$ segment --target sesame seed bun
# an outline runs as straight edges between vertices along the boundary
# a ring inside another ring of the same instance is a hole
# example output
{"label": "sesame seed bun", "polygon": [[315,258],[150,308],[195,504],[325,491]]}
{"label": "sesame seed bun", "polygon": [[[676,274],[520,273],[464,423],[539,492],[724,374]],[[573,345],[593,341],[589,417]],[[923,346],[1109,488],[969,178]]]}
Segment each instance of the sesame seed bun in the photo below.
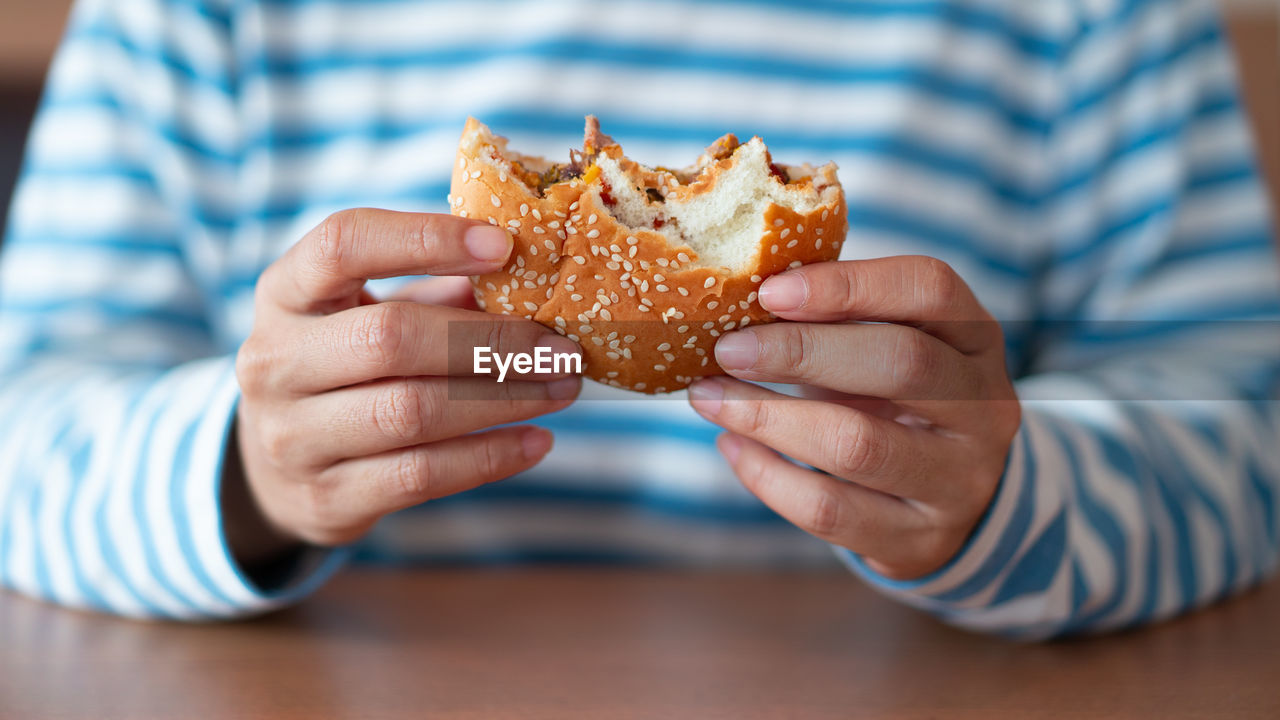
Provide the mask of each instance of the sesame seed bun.
{"label": "sesame seed bun", "polygon": [[530,318],[582,345],[585,375],[612,386],[651,394],[680,390],[699,377],[723,373],[713,357],[715,339],[725,332],[776,319],[756,301],[762,279],[789,268],[838,258],[846,230],[846,206],[834,163],[820,167],[775,165],[759,137],[742,144],[730,134],[718,140],[689,168],[677,171],[648,168],[626,158],[618,144],[600,132],[594,117],[588,117],[583,151],[564,166],[509,150],[506,140],[472,117],[463,129],[448,202],[454,215],[486,220],[511,232],[515,246],[504,269],[472,278],[476,301],[485,311]]}

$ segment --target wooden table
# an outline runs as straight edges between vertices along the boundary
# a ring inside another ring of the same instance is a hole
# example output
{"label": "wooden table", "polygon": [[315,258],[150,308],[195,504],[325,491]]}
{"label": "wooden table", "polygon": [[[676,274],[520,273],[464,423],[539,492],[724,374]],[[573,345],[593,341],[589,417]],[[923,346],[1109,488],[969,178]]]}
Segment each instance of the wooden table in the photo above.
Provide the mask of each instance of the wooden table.
{"label": "wooden table", "polygon": [[211,625],[148,624],[68,611],[0,592],[0,718],[75,718],[614,718],[971,717],[1280,718],[1280,584],[1275,583],[1212,609],[1161,626],[1108,638],[1025,646],[955,631],[879,597],[848,576],[827,574],[710,574],[581,569],[494,571],[361,571],[344,574],[303,606],[251,622]]}

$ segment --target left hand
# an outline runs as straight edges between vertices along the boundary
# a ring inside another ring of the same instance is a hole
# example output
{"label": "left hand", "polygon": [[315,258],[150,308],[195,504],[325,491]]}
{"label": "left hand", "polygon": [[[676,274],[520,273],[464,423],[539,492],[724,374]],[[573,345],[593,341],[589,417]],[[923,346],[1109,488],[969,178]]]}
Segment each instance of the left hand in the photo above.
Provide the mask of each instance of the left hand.
{"label": "left hand", "polygon": [[[905,256],[861,261],[829,262],[804,266],[767,279],[760,290],[760,303],[784,321],[724,334],[716,346],[716,359],[728,374],[746,381],[805,384],[804,398],[794,398],[745,382],[724,377],[703,379],[690,388],[690,401],[700,414],[728,430],[717,444],[744,485],[775,511],[809,533],[860,554],[875,571],[895,579],[914,579],[942,567],[963,545],[994,495],[1020,421],[1020,406],[1006,369],[1002,331],[961,279],[947,264],[929,257]],[[780,453],[823,470],[826,474],[790,463]]]}

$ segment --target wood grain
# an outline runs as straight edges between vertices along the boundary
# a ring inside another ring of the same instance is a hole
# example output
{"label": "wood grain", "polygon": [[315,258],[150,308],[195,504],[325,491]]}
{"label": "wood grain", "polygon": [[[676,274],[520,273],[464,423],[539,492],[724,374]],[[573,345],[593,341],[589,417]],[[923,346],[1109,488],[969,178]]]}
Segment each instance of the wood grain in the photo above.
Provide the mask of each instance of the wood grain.
{"label": "wood grain", "polygon": [[1097,639],[1026,646],[956,631],[886,600],[844,574],[704,574],[587,569],[527,570],[504,571],[356,571],[342,576],[301,607],[251,622],[207,625],[150,624],[73,612],[0,592],[0,717],[25,719],[130,718],[749,718],[797,717],[970,718],[1277,718],[1280,710],[1280,585],[1273,584],[1214,608],[1153,628]]}

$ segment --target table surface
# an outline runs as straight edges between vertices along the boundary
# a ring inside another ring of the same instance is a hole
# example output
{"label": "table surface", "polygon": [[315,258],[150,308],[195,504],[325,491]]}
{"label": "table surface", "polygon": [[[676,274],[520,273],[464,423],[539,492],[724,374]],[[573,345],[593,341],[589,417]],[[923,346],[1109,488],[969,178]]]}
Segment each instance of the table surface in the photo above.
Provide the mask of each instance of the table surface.
{"label": "table surface", "polygon": [[357,571],[346,573],[300,607],[248,622],[198,625],[137,622],[60,609],[0,591],[0,718],[54,718],[550,718],[959,717],[963,718],[1128,717],[1280,718],[1280,584],[1274,583],[1213,608],[1155,627],[1103,638],[1026,646],[958,631],[887,601],[844,574],[693,573],[589,569]]}

